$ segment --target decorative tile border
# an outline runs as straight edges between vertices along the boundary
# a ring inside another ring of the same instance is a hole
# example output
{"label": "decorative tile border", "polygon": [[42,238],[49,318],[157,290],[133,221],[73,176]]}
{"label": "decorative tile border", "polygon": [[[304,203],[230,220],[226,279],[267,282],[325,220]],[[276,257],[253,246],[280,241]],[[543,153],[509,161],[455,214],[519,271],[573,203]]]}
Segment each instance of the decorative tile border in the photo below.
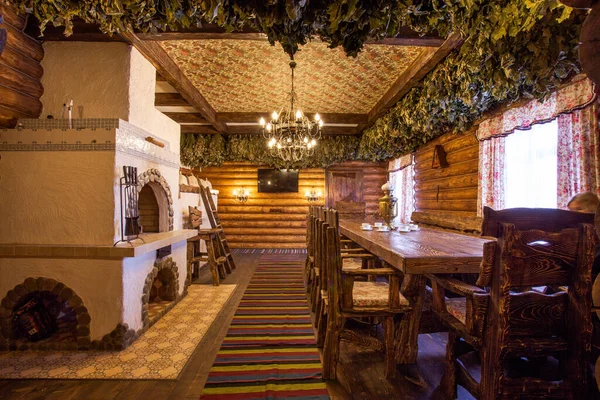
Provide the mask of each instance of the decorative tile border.
{"label": "decorative tile border", "polygon": [[119,128],[119,123],[120,119],[116,118],[86,118],[82,119],[71,119],[72,128],[69,128],[69,119],[18,119],[17,128],[28,129],[64,129],[62,130],[71,129],[114,129]]}
{"label": "decorative tile border", "polygon": [[[180,168],[180,157],[178,153],[172,151],[170,142],[124,120],[106,118],[108,119],[73,119],[73,128],[69,129],[67,120],[57,119],[53,120],[27,119],[19,120],[19,128],[11,130],[0,130],[0,151],[118,151],[139,158],[176,168]],[[91,132],[97,130],[115,131],[108,140],[103,140],[98,144]],[[162,148],[147,141],[148,136],[164,144]],[[60,131],[64,131],[68,141],[61,137]],[[87,131],[87,134],[77,135],[82,131]],[[22,140],[27,136],[29,140]],[[30,133],[35,133],[34,137]]]}
{"label": "decorative tile border", "polygon": [[43,144],[33,143],[29,144],[23,143],[14,144],[0,143],[0,151],[10,151],[14,152],[23,151],[115,151],[116,147],[114,143],[109,143],[99,144],[95,143],[91,144],[81,144],[47,143]]}

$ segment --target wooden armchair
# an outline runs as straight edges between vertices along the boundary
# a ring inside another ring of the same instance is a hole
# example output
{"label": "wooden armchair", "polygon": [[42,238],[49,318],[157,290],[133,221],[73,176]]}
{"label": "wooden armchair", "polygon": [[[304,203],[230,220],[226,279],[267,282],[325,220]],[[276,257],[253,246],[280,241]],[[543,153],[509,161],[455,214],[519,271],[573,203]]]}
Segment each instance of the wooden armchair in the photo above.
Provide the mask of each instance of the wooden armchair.
{"label": "wooden armchair", "polygon": [[[317,312],[319,308],[321,284],[320,275],[322,262],[320,256],[325,251],[318,247],[323,244],[324,237],[320,227],[319,222],[324,222],[327,217],[327,208],[320,206],[311,206],[307,218],[307,257],[305,267],[306,284],[312,311]],[[357,269],[375,267],[376,257],[356,245],[351,246],[347,245],[347,248],[342,249],[345,269]],[[317,319],[316,325],[319,325]]]}
{"label": "wooden armchair", "polygon": [[[324,379],[335,379],[338,360],[340,340],[351,340],[358,337],[350,331],[344,330],[345,321],[349,318],[366,317],[376,317],[382,321],[384,333],[383,344],[373,337],[361,337],[359,343],[375,349],[384,350],[386,362],[385,367],[386,377],[391,378],[395,376],[396,366],[395,347],[395,317],[410,312],[411,308],[409,301],[401,293],[401,274],[396,270],[391,268],[343,270],[339,230],[339,217],[337,212],[333,209],[329,223],[325,227],[326,260],[323,271],[328,281],[327,306],[327,325],[323,355]],[[357,277],[378,276],[387,278],[387,282],[356,281]]]}
{"label": "wooden armchair", "polygon": [[[484,214],[484,231],[497,236],[497,241],[486,243],[477,286],[435,275],[428,275],[432,282],[434,310],[449,329],[445,371],[439,390],[445,398],[456,398],[457,383],[463,386],[477,398],[489,400],[505,398],[586,399],[588,365],[592,325],[590,311],[591,271],[595,240],[592,224],[580,223],[588,219],[579,213],[556,210],[518,209],[497,211],[487,208]],[[548,381],[539,376],[523,376],[516,374],[510,363],[515,360],[544,360],[549,356],[555,357],[559,364],[560,380],[553,376]],[[481,377],[478,383],[458,358],[471,350],[477,350],[481,363]],[[529,289],[543,285],[554,288],[569,287],[566,291],[560,290],[543,293]],[[446,298],[446,290],[462,297]]]}
{"label": "wooden armchair", "polygon": [[[330,282],[327,278],[327,249],[326,240],[328,227],[333,227],[339,231],[339,221],[335,216],[334,210],[323,208],[320,212],[319,218],[317,218],[315,226],[317,242],[315,250],[316,256],[317,287],[315,291],[316,296],[315,301],[315,327],[317,330],[317,347],[323,347],[324,343],[327,324],[327,317],[328,291]],[[340,250],[343,271],[359,270],[376,259],[372,254],[361,248],[355,248],[351,250],[361,251],[347,253],[345,248]]]}

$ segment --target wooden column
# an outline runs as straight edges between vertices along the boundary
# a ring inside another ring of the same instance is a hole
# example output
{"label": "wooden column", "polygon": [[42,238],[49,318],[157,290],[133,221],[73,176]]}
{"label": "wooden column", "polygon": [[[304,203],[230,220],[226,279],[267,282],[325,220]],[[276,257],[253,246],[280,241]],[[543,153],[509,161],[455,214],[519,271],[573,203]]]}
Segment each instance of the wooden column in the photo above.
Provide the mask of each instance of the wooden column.
{"label": "wooden column", "polygon": [[25,27],[25,18],[16,14],[14,10],[8,6],[0,4],[0,33],[0,128],[11,128],[15,126],[18,118],[38,118],[42,110],[40,99],[43,93],[41,81],[43,70],[40,63],[44,55],[43,47],[38,41],[22,32]]}

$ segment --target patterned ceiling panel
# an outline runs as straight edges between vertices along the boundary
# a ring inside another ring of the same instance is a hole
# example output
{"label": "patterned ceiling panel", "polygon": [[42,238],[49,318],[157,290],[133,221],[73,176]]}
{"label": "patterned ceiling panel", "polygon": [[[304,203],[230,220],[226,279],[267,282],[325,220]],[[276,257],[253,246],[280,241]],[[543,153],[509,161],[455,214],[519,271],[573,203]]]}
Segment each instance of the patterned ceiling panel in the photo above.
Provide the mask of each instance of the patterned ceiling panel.
{"label": "patterned ceiling panel", "polygon": [[[171,57],[217,112],[262,112],[277,109],[287,103],[291,84],[291,75],[288,56],[277,46],[272,46],[266,41],[217,39],[213,40],[188,40],[159,42]],[[304,112],[339,113],[368,113],[377,102],[386,92],[401,73],[406,70],[420,53],[422,48],[385,45],[366,45],[357,58],[346,57],[342,49],[329,49],[326,43],[315,42],[305,45],[296,55],[295,85],[300,104]]]}

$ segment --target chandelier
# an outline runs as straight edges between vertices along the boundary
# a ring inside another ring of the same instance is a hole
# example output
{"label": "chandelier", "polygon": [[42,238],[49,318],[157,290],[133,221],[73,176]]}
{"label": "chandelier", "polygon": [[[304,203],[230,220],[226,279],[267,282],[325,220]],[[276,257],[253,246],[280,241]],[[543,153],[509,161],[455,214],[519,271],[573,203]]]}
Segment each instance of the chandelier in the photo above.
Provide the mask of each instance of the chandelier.
{"label": "chandelier", "polygon": [[294,69],[297,63],[292,59],[289,64],[291,68],[291,79],[290,104],[282,106],[279,112],[273,111],[270,122],[266,122],[262,116],[259,122],[262,128],[263,135],[266,140],[271,155],[279,158],[289,164],[292,164],[312,155],[319,139],[321,138],[321,129],[324,123],[317,112],[314,116],[314,121],[305,116],[299,108],[295,110],[295,108],[298,104],[297,96],[294,89]]}

